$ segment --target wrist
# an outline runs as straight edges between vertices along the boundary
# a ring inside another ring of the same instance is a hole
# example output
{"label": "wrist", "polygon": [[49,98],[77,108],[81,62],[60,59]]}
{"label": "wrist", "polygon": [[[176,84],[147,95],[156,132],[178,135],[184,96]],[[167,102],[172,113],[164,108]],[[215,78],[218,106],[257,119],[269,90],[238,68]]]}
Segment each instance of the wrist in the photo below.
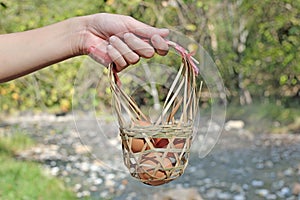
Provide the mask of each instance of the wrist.
{"label": "wrist", "polygon": [[87,54],[86,41],[87,38],[89,33],[88,29],[90,18],[90,16],[83,16],[81,17],[75,17],[68,20],[70,20],[70,24],[69,29],[71,33],[71,37],[70,38],[72,55],[75,56],[83,55]]}

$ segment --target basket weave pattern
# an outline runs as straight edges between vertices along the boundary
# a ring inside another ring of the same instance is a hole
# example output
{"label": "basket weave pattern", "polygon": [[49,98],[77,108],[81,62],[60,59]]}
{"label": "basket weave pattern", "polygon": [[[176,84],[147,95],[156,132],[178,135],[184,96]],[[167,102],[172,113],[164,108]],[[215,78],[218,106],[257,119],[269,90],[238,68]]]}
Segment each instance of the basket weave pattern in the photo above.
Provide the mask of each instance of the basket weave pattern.
{"label": "basket weave pattern", "polygon": [[[113,95],[114,105],[118,118],[120,129],[120,134],[122,142],[122,146],[124,163],[133,177],[146,184],[153,185],[161,185],[177,178],[183,174],[188,162],[193,133],[193,124],[195,115],[197,112],[200,91],[196,92],[196,73],[190,55],[185,51],[178,49],[178,45],[170,41],[169,45],[177,50],[181,55],[182,59],[182,63],[168,93],[162,110],[160,115],[156,121],[150,122],[149,117],[144,114],[132,98],[123,91],[120,81],[116,73],[114,73],[112,64],[109,68],[109,76]],[[130,123],[123,115],[130,116]],[[147,123],[142,125],[138,123],[145,120]]]}

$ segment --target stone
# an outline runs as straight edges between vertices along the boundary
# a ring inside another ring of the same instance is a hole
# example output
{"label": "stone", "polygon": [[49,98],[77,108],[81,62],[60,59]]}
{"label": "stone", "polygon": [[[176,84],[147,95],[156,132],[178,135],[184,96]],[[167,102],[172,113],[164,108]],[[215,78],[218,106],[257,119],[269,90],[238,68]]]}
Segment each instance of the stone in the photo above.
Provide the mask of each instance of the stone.
{"label": "stone", "polygon": [[292,176],[293,174],[293,169],[291,168],[289,168],[287,169],[282,173],[286,176]]}
{"label": "stone", "polygon": [[89,197],[91,195],[90,191],[85,190],[85,191],[82,192],[82,196],[85,197]]}
{"label": "stone", "polygon": [[244,190],[248,190],[249,189],[249,185],[247,184],[243,184],[242,187]]}
{"label": "stone", "polygon": [[288,187],[283,187],[279,192],[278,190],[277,195],[281,197],[281,198],[285,198],[290,196],[291,195],[291,191]]}
{"label": "stone", "polygon": [[266,189],[258,189],[260,190],[256,190],[255,193],[260,196],[262,197],[266,197],[269,193],[270,192]]}
{"label": "stone", "polygon": [[256,169],[263,169],[264,168],[264,164],[262,163],[257,163],[256,165]]}
{"label": "stone", "polygon": [[264,182],[260,180],[253,180],[251,183],[253,187],[262,187],[264,184]]}
{"label": "stone", "polygon": [[266,197],[267,200],[276,200],[277,198],[278,197],[274,194],[268,194]]}
{"label": "stone", "polygon": [[77,155],[78,154],[87,154],[91,152],[92,152],[92,147],[85,145],[79,144],[75,144],[73,147]]}
{"label": "stone", "polygon": [[80,166],[80,169],[84,172],[88,172],[90,168],[90,164],[87,162],[82,162]]}
{"label": "stone", "polygon": [[299,195],[300,197],[300,183],[294,183],[293,187],[292,192],[294,195]]}
{"label": "stone", "polygon": [[82,187],[82,185],[80,184],[76,184],[74,187],[74,191],[76,192],[80,190]]}
{"label": "stone", "polygon": [[234,129],[238,129],[236,130],[241,129],[243,129],[245,125],[245,123],[241,120],[229,120],[229,121],[225,123],[225,127],[224,127],[226,131],[227,131]]}
{"label": "stone", "polygon": [[94,180],[94,185],[99,185],[103,183],[103,180],[100,178],[98,178]]}
{"label": "stone", "polygon": [[206,196],[210,199],[215,199],[217,196],[219,192],[220,194],[221,190],[216,188],[215,188],[211,188],[207,190],[205,194],[206,194]]}
{"label": "stone", "polygon": [[55,167],[51,168],[51,175],[53,176],[57,176],[58,175],[60,170],[59,167]]}
{"label": "stone", "polygon": [[217,194],[217,199],[224,200],[231,200],[232,199],[232,195],[230,193],[226,192],[221,192]]}
{"label": "stone", "polygon": [[265,166],[268,168],[272,168],[274,165],[272,161],[269,160],[265,162]]}
{"label": "stone", "polygon": [[278,190],[284,186],[285,182],[282,180],[278,180],[280,181],[276,181],[272,183],[272,188],[276,190]]}
{"label": "stone", "polygon": [[172,189],[154,194],[152,199],[155,200],[169,199],[176,200],[203,200],[203,199],[196,189],[197,188],[175,188],[177,189]]}
{"label": "stone", "polygon": [[243,195],[241,194],[237,194],[239,195],[235,195],[233,198],[233,200],[246,200],[246,197]]}

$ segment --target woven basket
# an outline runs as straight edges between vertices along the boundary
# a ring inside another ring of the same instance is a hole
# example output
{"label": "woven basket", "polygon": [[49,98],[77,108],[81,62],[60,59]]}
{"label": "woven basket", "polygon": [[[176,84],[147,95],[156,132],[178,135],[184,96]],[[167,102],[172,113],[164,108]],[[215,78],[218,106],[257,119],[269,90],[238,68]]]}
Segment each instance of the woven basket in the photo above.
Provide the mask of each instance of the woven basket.
{"label": "woven basket", "polygon": [[[112,93],[113,93],[113,105],[116,111],[120,128],[120,134],[122,141],[122,146],[124,163],[133,177],[146,184],[154,186],[163,184],[175,179],[183,174],[188,162],[193,133],[193,126],[195,115],[197,111],[202,82],[199,91],[197,91],[196,77],[198,72],[194,62],[197,62],[191,55],[176,43],[168,41],[169,45],[179,52],[182,58],[182,62],[177,74],[169,90],[160,115],[156,121],[152,122],[149,119],[141,110],[132,98],[123,91],[119,78],[113,69],[113,63],[109,67],[109,75]],[[130,123],[125,116],[130,117]]]}

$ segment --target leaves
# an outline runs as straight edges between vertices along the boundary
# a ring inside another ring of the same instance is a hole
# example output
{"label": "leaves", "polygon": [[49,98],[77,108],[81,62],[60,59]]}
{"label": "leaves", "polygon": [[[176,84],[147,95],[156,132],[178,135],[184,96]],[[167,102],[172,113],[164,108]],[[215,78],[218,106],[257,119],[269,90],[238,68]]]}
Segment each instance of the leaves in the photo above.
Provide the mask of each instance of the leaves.
{"label": "leaves", "polygon": [[[120,0],[85,0],[79,1],[55,0],[51,1],[41,0],[23,1],[19,0],[15,1],[1,0],[0,5],[0,33],[7,33],[27,30],[43,26],[72,17],[101,12],[110,12],[132,16],[148,24],[159,27],[166,27],[180,32],[192,38],[204,47],[214,59],[220,71],[228,91],[229,99],[234,102],[239,99],[241,86],[250,92],[251,96],[258,99],[266,98],[297,97],[300,89],[300,17],[300,0],[230,1],[197,1],[193,0],[175,1],[162,1],[152,0],[146,1],[136,0],[132,1]],[[7,111],[37,109],[48,109],[56,111],[70,111],[72,101],[73,85],[78,69],[82,62],[83,58],[73,58],[73,59],[54,65],[50,68],[42,70],[26,77],[0,85],[0,111]],[[95,106],[102,102],[109,103],[108,97],[110,93],[108,87],[101,83],[102,87],[96,92],[88,89],[84,92],[96,94]],[[164,61],[173,66],[172,59]],[[155,61],[160,62],[161,57],[157,57]],[[189,46],[192,51],[195,47]]]}

